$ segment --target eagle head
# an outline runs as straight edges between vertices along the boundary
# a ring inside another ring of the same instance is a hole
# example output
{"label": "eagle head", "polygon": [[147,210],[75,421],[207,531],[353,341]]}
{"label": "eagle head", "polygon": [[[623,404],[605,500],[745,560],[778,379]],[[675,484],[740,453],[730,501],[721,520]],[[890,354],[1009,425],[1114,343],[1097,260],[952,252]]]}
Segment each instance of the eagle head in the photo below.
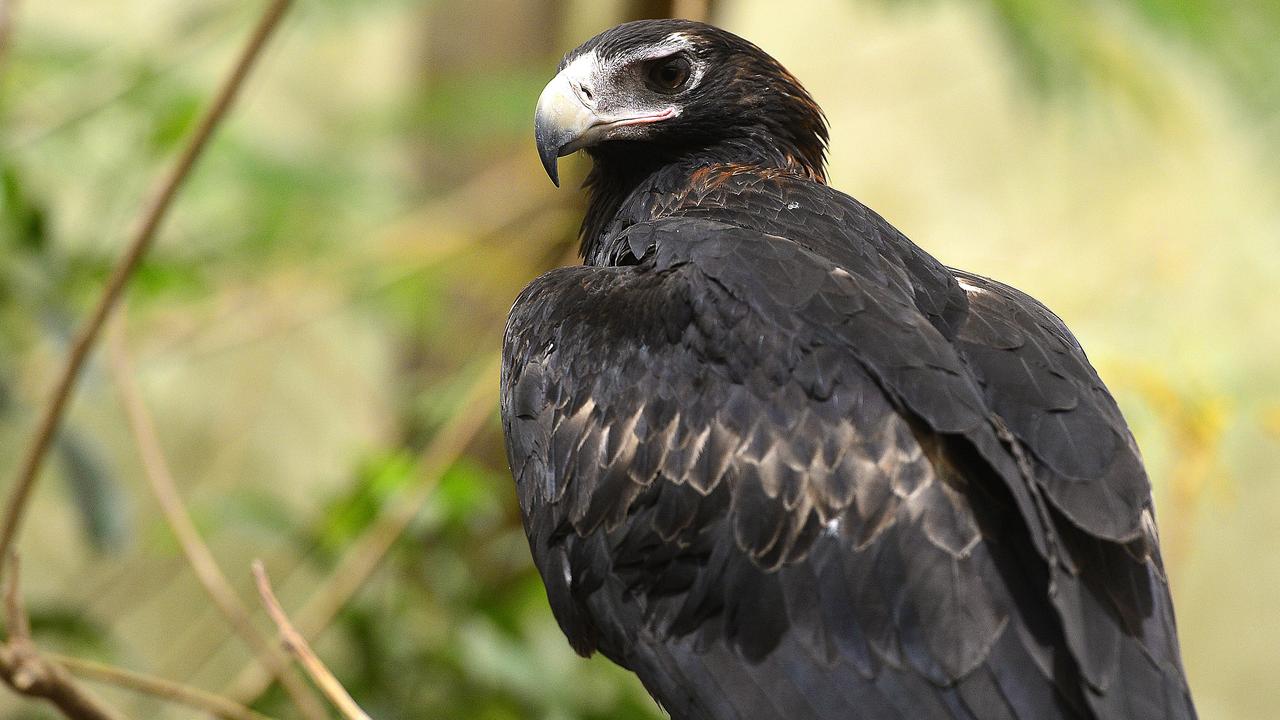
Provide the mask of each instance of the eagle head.
{"label": "eagle head", "polygon": [[647,20],[622,24],[596,36],[566,55],[555,77],[542,92],[535,115],[535,136],[542,162],[551,180],[558,185],[557,159],[584,148],[597,160],[614,156],[664,162],[712,148],[767,164],[782,165],[822,180],[827,131],[824,115],[808,93],[782,65],[754,44],[731,33],[706,24],[682,20]]}

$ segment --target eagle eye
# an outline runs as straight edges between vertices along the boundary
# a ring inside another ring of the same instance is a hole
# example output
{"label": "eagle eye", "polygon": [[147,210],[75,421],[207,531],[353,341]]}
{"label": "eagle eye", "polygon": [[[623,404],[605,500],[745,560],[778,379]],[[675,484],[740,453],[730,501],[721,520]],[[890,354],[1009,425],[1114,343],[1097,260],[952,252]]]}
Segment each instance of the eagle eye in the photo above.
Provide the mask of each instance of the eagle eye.
{"label": "eagle eye", "polygon": [[688,59],[680,55],[657,59],[649,63],[646,72],[647,84],[655,91],[666,94],[677,92],[687,83],[691,73],[691,64]]}

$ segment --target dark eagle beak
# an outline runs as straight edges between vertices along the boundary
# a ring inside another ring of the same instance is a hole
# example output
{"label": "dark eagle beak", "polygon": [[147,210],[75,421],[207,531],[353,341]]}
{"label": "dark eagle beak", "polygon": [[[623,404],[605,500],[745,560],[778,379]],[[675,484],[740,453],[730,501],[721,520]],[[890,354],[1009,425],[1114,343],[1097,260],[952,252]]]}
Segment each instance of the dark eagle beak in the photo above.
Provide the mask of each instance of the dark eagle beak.
{"label": "dark eagle beak", "polygon": [[553,183],[559,187],[557,160],[580,149],[591,146],[615,136],[617,131],[623,128],[654,123],[674,117],[679,113],[678,107],[636,109],[624,108],[619,112],[606,112],[598,105],[599,101],[586,88],[590,87],[591,69],[576,61],[557,75],[544,89],[539,99],[535,115],[535,139],[543,166]]}

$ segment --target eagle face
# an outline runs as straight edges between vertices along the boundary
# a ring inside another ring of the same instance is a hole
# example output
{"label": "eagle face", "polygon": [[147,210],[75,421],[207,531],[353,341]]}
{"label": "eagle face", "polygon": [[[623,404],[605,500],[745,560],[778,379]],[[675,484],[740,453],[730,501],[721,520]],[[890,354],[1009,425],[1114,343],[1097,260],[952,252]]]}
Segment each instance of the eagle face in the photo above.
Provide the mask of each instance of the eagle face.
{"label": "eagle face", "polygon": [[630,22],[601,33],[566,55],[557,74],[540,95],[535,118],[535,134],[540,157],[549,176],[558,185],[557,158],[588,148],[595,155],[642,153],[666,159],[728,142],[763,143],[793,158],[796,164],[806,166],[810,175],[821,176],[827,130],[821,110],[797,80],[759,47],[735,35],[705,24],[680,20]]}

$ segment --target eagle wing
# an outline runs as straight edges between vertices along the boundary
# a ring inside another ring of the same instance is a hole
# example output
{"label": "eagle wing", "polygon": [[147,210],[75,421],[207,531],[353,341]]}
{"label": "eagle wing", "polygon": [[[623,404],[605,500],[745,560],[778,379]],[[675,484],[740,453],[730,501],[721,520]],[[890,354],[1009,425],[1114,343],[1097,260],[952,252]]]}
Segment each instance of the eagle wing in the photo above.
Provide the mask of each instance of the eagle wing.
{"label": "eagle wing", "polygon": [[[505,338],[502,406],[509,456],[534,557],[559,624],[579,653],[601,652],[634,671],[676,718],[836,717],[921,718],[1192,717],[1172,635],[1172,616],[1152,543],[1120,521],[1094,525],[1053,482],[1107,483],[1060,452],[1055,432],[1075,432],[1077,444],[1101,428],[1026,418],[1060,409],[1029,390],[1004,388],[1009,354],[1022,359],[1033,384],[1047,371],[1087,385],[1097,380],[1061,324],[1066,357],[1039,367],[1029,357],[1050,347],[1018,311],[1026,304],[971,276],[963,281],[989,292],[964,314],[923,312],[909,262],[885,272],[862,273],[783,236],[700,218],[671,218],[632,226],[623,233],[634,265],[559,269],[536,280],[515,302]],[[1124,515],[1108,505],[1094,514]]]}
{"label": "eagle wing", "polygon": [[[1091,691],[1087,695],[1100,717],[1144,717],[1141,697],[1163,686],[1172,709],[1156,717],[1194,716],[1178,648],[1171,600],[1161,561],[1148,480],[1136,444],[1117,405],[1065,324],[1041,303],[1012,287],[971,273],[953,270],[971,305],[955,341],[992,408],[1023,449],[1035,484],[1051,505],[1058,550],[1053,563],[1052,599],[1060,616],[1067,643]],[[1147,706],[1158,708],[1158,702],[1147,696]]]}

